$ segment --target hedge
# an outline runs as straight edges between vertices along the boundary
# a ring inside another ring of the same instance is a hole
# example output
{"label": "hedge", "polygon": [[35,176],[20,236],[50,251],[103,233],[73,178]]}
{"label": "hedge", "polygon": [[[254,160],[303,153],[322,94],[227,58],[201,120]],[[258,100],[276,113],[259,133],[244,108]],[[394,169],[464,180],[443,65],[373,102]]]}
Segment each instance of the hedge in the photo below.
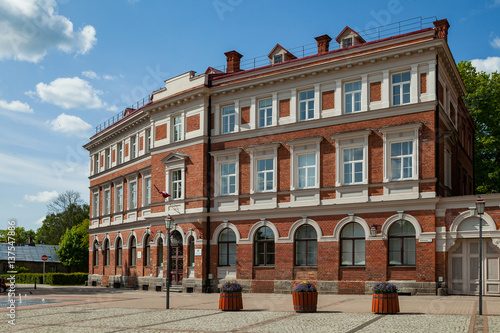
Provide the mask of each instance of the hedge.
{"label": "hedge", "polygon": [[[88,278],[88,273],[45,273],[45,283],[51,285],[84,285]],[[35,284],[33,283],[42,284],[43,282],[43,273],[19,273],[14,275],[17,277],[15,278],[16,284]],[[7,279],[11,275],[5,275],[0,275]]]}

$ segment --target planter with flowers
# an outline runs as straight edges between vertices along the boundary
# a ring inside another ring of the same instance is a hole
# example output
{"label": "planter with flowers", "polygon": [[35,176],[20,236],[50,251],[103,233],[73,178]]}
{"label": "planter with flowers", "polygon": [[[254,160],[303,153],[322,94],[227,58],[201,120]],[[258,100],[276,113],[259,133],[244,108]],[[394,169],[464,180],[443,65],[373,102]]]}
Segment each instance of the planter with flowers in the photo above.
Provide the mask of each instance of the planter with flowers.
{"label": "planter with flowers", "polygon": [[399,305],[398,295],[397,291],[398,291],[397,287],[393,284],[385,282],[380,282],[375,284],[372,289],[373,293],[372,308],[372,312],[378,313],[391,314],[395,313],[400,312]]}
{"label": "planter with flowers", "polygon": [[293,302],[295,311],[301,313],[316,312],[317,308],[318,293],[315,285],[307,281],[303,281],[295,286],[292,291]]}
{"label": "planter with flowers", "polygon": [[242,288],[241,284],[235,281],[228,281],[221,286],[220,291],[219,305],[219,309],[225,311],[234,311],[243,309],[242,298],[242,293],[241,295]]}

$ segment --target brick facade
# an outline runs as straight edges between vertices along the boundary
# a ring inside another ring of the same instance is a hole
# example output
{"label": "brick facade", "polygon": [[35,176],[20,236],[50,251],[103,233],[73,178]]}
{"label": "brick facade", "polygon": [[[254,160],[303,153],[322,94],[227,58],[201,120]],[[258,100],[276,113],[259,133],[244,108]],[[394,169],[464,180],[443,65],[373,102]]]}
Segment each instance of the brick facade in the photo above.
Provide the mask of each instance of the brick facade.
{"label": "brick facade", "polygon": [[[90,189],[99,193],[99,214],[91,218],[90,239],[89,280],[97,284],[155,290],[165,288],[167,254],[164,221],[169,214],[177,224],[175,233],[183,241],[174,251],[182,250],[182,266],[173,272],[172,281],[181,284],[184,291],[215,291],[223,281],[237,279],[244,287],[244,291],[286,293],[301,280],[313,281],[322,293],[370,293],[370,286],[377,281],[396,281],[401,291],[413,294],[435,294],[438,288],[448,288],[451,293],[460,293],[452,283],[449,258],[457,246],[474,240],[475,234],[468,229],[464,237],[456,237],[478,217],[468,208],[474,203],[472,142],[474,126],[460,97],[464,93],[459,84],[450,86],[444,82],[459,82],[460,78],[444,78],[439,75],[454,76],[455,72],[437,73],[434,48],[446,48],[447,26],[441,21],[439,38],[432,28],[418,31],[401,39],[397,36],[380,45],[375,42],[346,50],[328,48],[329,36],[321,36],[317,55],[247,71],[238,68],[242,55],[235,51],[227,52],[228,73],[211,71],[197,76],[191,71],[166,82],[166,88],[153,94],[151,103],[125,117],[124,121],[94,136],[86,147],[91,157],[109,147],[113,148],[112,166],[91,171]],[[411,75],[409,94],[398,103],[391,99],[398,86],[391,84],[388,62],[378,61],[389,53],[410,55],[403,60],[392,56],[390,65]],[[134,160],[129,157],[129,141],[124,138],[125,160],[119,164],[114,158],[116,139],[113,135],[125,131],[124,137],[138,136],[140,149]],[[262,227],[269,227],[273,234],[274,256],[266,256],[266,262],[260,265],[255,253],[261,250],[257,237]],[[488,208],[489,240],[500,238],[496,231],[500,214],[500,195],[487,196]],[[256,116],[258,99],[272,97],[272,126],[260,127]],[[344,230],[347,225],[358,228],[364,247],[353,262]],[[179,113],[185,115],[184,132],[180,139],[168,138],[167,127]],[[394,250],[394,229],[398,222],[411,231],[409,244]],[[111,214],[103,215],[103,193],[109,187],[111,192]],[[150,155],[143,151],[144,135],[150,129],[154,135]],[[309,242],[310,262],[301,262],[300,242]],[[306,240],[297,240],[300,228],[313,228],[316,236]],[[344,85],[359,78],[359,91],[350,96]],[[130,266],[132,236],[136,239],[137,263]],[[103,266],[105,240],[110,242],[110,265]],[[220,238],[224,230],[235,238],[235,248]],[[118,239],[122,239],[122,265],[116,265]],[[410,65],[416,43],[423,50]],[[151,265],[144,264],[146,247],[150,249]],[[438,61],[455,66],[452,58],[440,57]],[[222,107],[234,105],[234,113],[222,113]],[[172,195],[166,199],[155,190],[154,186]],[[234,258],[223,251],[224,246],[234,252]],[[311,90],[315,93],[305,97],[300,93]],[[118,200],[122,201],[123,211],[117,211]],[[94,255],[98,255],[99,265],[94,266]],[[352,104],[351,112],[347,111],[349,97]],[[146,234],[153,240],[146,245]],[[137,207],[130,206],[135,199]]]}

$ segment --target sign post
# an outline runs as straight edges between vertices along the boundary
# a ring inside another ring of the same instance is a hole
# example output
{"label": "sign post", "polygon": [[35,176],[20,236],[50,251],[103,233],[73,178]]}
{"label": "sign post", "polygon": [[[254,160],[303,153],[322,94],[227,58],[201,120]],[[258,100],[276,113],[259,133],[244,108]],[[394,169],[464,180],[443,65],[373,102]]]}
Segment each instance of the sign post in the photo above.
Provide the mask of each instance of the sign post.
{"label": "sign post", "polygon": [[47,255],[43,255],[41,258],[43,262],[43,284],[45,284],[45,263],[48,259],[48,256]]}

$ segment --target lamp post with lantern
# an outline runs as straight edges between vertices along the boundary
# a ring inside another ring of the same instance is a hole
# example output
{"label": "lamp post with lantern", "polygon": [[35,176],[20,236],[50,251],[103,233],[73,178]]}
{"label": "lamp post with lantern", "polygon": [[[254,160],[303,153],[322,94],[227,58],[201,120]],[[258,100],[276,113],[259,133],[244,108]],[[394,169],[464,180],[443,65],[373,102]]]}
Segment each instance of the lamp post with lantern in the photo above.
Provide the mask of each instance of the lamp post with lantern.
{"label": "lamp post with lantern", "polygon": [[170,231],[175,225],[174,219],[168,214],[165,220],[167,244],[167,265],[166,270],[167,270],[166,291],[166,309],[169,309],[169,299],[170,279],[170,271],[171,269],[170,264],[171,266],[170,259],[171,254],[170,245]]}
{"label": "lamp post with lantern", "polygon": [[482,250],[482,214],[484,214],[485,206],[485,201],[480,196],[476,201],[476,207],[477,213],[479,216],[479,315],[482,315],[482,290],[483,280],[482,263],[483,259]]}

